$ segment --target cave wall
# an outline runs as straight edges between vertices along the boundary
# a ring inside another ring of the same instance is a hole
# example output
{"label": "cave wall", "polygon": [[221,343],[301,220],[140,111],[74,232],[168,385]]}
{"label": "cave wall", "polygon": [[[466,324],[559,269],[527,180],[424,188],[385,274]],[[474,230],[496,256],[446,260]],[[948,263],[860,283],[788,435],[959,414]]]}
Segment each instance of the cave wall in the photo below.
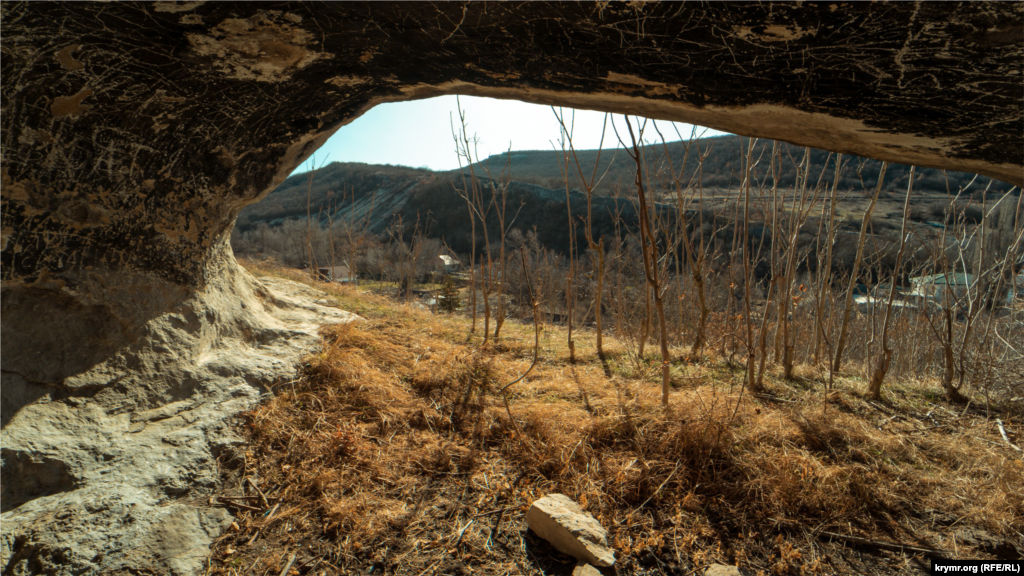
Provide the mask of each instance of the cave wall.
{"label": "cave wall", "polygon": [[204,264],[217,238],[230,228],[237,210],[273,187],[339,127],[377,103],[453,93],[513,98],[691,121],[724,130],[908,163],[976,172],[1023,184],[1024,3],[501,3],[337,3],[333,4],[157,2],[153,3],[3,3],[3,285],[74,288],[88,269],[138,270],[178,285],[197,286],[204,282]]}
{"label": "cave wall", "polygon": [[110,573],[127,569],[187,575],[200,571],[206,545],[223,527],[225,516],[177,500],[215,484],[215,455],[235,442],[222,420],[247,408],[314,342],[317,323],[347,320],[339,313],[284,299],[240,270],[226,240],[239,209],[267,194],[334,132],[376,104],[453,93],[517,99],[696,123],[731,132],[904,163],[974,172],[1024,185],[1024,3],[684,3],[640,2],[532,3],[226,3],[183,2],[2,2],[0,210],[2,214],[2,383],[4,483],[0,569],[6,573]]}

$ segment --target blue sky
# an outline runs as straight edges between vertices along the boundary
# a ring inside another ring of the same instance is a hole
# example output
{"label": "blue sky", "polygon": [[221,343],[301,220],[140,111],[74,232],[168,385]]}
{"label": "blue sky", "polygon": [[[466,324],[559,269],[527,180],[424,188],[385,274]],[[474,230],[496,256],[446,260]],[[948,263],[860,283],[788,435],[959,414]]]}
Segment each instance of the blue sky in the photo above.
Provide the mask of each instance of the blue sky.
{"label": "blue sky", "polygon": [[[314,159],[317,166],[331,162],[361,162],[375,164],[391,164],[446,170],[458,168],[458,160],[452,135],[452,119],[458,122],[456,96],[442,96],[430,99],[379,105],[340,130],[304,164],[296,172],[308,171]],[[559,125],[550,107],[509,100],[461,96],[457,98],[466,116],[468,133],[478,138],[477,151],[480,159],[509,150],[537,150],[550,149],[558,143],[560,132]],[[575,110],[573,143],[577,149],[594,149],[599,145],[604,116],[602,112]],[[678,140],[669,123],[659,121],[659,128],[668,140]],[[605,147],[614,147],[618,142],[609,124],[605,137]],[[689,124],[675,123],[683,137],[689,137],[691,129]],[[572,118],[574,110],[566,108],[564,112],[567,124]],[[708,129],[706,137],[723,133]],[[616,116],[616,125],[622,128],[621,116]]]}

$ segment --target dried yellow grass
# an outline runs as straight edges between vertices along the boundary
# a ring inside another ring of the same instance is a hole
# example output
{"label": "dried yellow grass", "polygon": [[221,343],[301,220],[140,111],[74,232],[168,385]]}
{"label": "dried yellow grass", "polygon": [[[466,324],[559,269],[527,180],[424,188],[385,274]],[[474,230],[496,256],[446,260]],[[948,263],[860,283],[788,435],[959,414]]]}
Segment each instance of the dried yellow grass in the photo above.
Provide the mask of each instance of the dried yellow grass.
{"label": "dried yellow grass", "polygon": [[[977,412],[962,417],[913,386],[897,389],[906,400],[883,407],[900,417],[893,418],[857,394],[860,382],[840,386],[825,399],[816,383],[807,391],[770,378],[768,385],[781,401],[752,397],[741,389],[739,372],[717,360],[675,366],[670,413],[661,410],[658,382],[630,375],[615,340],[607,339],[614,376],[609,379],[585,335],[577,338],[578,364],[570,364],[562,330],[546,326],[540,362],[530,376],[508,391],[514,422],[510,420],[497,389],[526,371],[532,358],[532,327],[507,321],[502,342],[482,350],[462,318],[436,315],[346,287],[323,285],[344,308],[357,309],[365,318],[350,325],[324,327],[321,349],[308,357],[297,380],[278,387],[274,397],[247,416],[248,455],[244,473],[275,487],[292,520],[266,526],[262,548],[242,549],[260,520],[244,516],[237,535],[221,542],[218,573],[231,574],[239,558],[273,568],[282,547],[316,546],[326,573],[348,573],[374,564],[389,573],[418,575],[447,554],[483,573],[522,573],[530,557],[518,525],[531,500],[553,491],[575,498],[608,528],[625,574],[650,553],[660,562],[697,566],[714,561],[737,561],[765,574],[837,574],[836,560],[791,526],[942,549],[964,558],[985,553],[959,544],[954,527],[970,526],[1015,542],[1024,530],[1024,464]],[[927,423],[920,419],[923,405],[933,408]],[[1002,419],[1020,427],[1019,416]],[[224,546],[239,550],[226,557]],[[263,273],[294,274],[264,268]]]}

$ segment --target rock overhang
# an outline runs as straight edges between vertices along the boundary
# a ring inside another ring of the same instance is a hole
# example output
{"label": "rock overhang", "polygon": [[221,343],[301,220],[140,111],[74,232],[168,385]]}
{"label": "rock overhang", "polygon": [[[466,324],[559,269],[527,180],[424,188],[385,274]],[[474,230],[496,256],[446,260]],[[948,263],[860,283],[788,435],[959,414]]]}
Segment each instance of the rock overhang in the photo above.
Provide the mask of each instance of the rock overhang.
{"label": "rock overhang", "polygon": [[227,232],[238,209],[273,187],[340,126],[377,103],[457,93],[570,105],[699,123],[723,130],[890,160],[976,172],[1021,184],[1024,82],[1023,9],[1019,4],[842,3],[802,4],[742,3],[689,5],[655,3],[393,4],[341,4],[316,7],[284,2],[264,4],[197,3],[92,5],[17,4],[5,7],[5,208],[4,280],[34,281],[43,269],[73,280],[83,266],[120,266],[151,271],[176,283],[202,284],[202,264],[217,236]]}
{"label": "rock overhang", "polygon": [[[50,424],[60,421],[66,402],[95,413],[107,435],[136,434],[129,414],[148,413],[187,399],[191,410],[220,401],[248,406],[282,366],[256,365],[208,374],[210,353],[235,340],[256,351],[268,341],[282,347],[266,357],[296,358],[296,345],[312,346],[314,327],[305,326],[300,337],[272,325],[295,306],[280,303],[236,266],[225,240],[239,209],[266,194],[339,128],[379,103],[454,94],[509,98],[698,123],[731,132],[907,163],[981,173],[1019,185],[1024,179],[1024,3],[440,3],[225,3],[198,2],[8,3],[2,4],[2,230],[4,441],[29,443],[31,429],[7,426],[22,405]],[[47,450],[11,453],[19,466],[60,477],[31,495],[41,511],[44,497],[63,502],[92,480],[87,450],[64,454],[56,441]],[[202,448],[186,457],[161,438],[172,493],[197,458],[205,458],[221,436],[214,417],[196,435]],[[158,479],[127,478],[115,500],[129,502],[145,484],[147,506],[170,498]],[[213,529],[223,518],[204,519],[182,507],[192,531]],[[186,573],[154,556],[135,566]]]}

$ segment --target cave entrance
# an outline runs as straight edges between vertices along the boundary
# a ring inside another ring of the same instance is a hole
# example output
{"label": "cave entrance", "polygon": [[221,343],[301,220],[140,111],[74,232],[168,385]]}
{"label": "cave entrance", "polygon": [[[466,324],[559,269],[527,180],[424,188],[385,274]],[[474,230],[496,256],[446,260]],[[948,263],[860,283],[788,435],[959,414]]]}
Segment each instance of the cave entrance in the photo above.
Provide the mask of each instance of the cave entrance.
{"label": "cave entrance", "polygon": [[[558,121],[550,106],[522,101],[472,96],[445,95],[417,100],[379,104],[333,134],[309,159],[294,170],[291,175],[305,172],[325,162],[339,162],[405,166],[443,172],[457,169],[459,164],[451,131],[459,129],[459,107],[465,115],[471,138],[475,138],[475,153],[482,159],[512,151],[550,151],[557,148],[561,132]],[[612,149],[618,146],[614,131],[609,126],[601,140],[605,113],[593,110],[565,108],[559,109],[573,129],[573,145],[577,150]],[[661,126],[669,143],[690,136],[693,124],[661,122]],[[698,126],[695,133],[700,137],[712,137],[728,133]]]}

